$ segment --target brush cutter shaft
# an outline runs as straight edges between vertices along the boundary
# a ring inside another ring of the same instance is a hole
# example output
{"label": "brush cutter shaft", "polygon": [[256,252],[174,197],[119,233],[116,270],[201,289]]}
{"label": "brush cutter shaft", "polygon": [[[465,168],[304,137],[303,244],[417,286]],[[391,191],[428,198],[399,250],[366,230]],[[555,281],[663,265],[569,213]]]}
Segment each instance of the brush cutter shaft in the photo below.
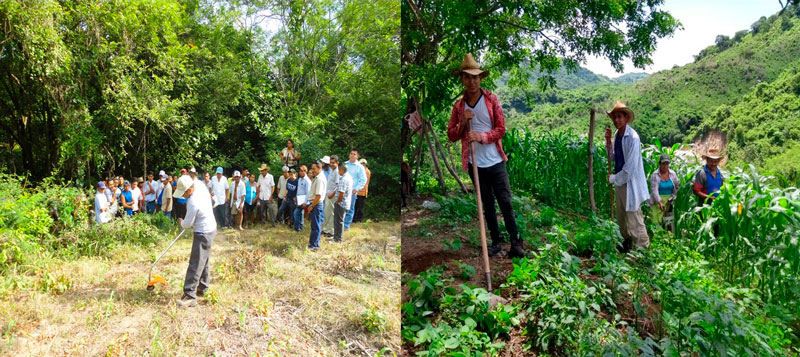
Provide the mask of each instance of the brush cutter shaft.
{"label": "brush cutter shaft", "polygon": [[148,282],[151,281],[151,276],[153,267],[157,264],[160,259],[164,256],[169,249],[173,246],[186,230],[184,228],[178,235],[171,243],[161,254],[151,265],[148,275]]}

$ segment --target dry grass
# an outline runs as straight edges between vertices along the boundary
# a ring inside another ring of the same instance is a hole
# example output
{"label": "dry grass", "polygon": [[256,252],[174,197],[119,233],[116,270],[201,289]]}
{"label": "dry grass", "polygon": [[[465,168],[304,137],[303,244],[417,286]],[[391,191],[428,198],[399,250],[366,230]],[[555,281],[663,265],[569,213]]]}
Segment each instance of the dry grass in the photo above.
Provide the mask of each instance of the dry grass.
{"label": "dry grass", "polygon": [[[0,298],[0,354],[19,355],[289,355],[376,355],[382,348],[400,351],[400,287],[399,222],[381,223],[355,224],[346,235],[344,244],[327,243],[324,239],[318,252],[306,252],[309,226],[304,233],[295,233],[284,227],[219,232],[212,248],[212,297],[200,300],[200,305],[186,310],[177,308],[175,303],[180,297],[191,244],[191,239],[181,239],[162,260],[156,270],[170,283],[167,288],[158,286],[154,292],[145,291],[148,265],[169,242],[163,242],[155,249],[148,250],[138,247],[122,247],[106,258],[85,258],[74,261],[55,261],[47,267],[48,274],[65,277],[73,285],[63,293],[43,292],[33,287],[19,289]],[[363,313],[368,310],[383,316],[382,331],[368,331]],[[18,279],[33,281],[40,278],[24,275]]]}

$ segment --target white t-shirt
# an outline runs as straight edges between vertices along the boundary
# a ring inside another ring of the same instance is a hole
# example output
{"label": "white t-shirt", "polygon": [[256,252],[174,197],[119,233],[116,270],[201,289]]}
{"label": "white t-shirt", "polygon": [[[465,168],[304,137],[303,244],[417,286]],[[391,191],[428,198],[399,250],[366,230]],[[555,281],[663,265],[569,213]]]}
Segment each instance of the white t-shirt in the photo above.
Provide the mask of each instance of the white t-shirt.
{"label": "white t-shirt", "polygon": [[132,211],[137,212],[139,209],[138,205],[139,201],[144,199],[142,192],[138,186],[132,190],[133,202],[133,207]]}
{"label": "white t-shirt", "polygon": [[108,202],[105,193],[96,193],[95,198],[95,216],[97,224],[102,224],[107,222],[110,220],[110,216],[107,212],[103,215],[102,209],[108,208]]}
{"label": "white t-shirt", "polygon": [[195,180],[193,184],[194,188],[193,192],[187,201],[186,215],[181,225],[184,228],[194,227],[194,232],[205,233],[210,233],[217,229],[216,221],[213,213],[212,204],[209,191],[200,188],[206,185],[200,180]]}
{"label": "white t-shirt", "polygon": [[216,202],[214,206],[226,203],[226,189],[229,189],[228,182],[227,178],[223,175],[218,179],[216,175],[210,179],[211,183],[210,184],[211,194],[213,194]]}
{"label": "white t-shirt", "polygon": [[[349,173],[345,173],[344,175],[339,177],[339,186],[337,192],[344,192],[344,196],[338,204],[347,211],[350,209],[350,205],[352,197],[353,184],[353,180]],[[335,197],[337,200],[340,193],[337,193]]]}
{"label": "white t-shirt", "polygon": [[289,151],[288,147],[284,147],[281,152],[282,157],[288,166],[296,166],[297,164],[297,157],[298,153],[295,147]]}
{"label": "white t-shirt", "polygon": [[[474,117],[471,121],[471,129],[477,133],[481,134],[492,130],[492,122],[482,93],[475,107],[471,107],[465,102],[465,111],[470,110],[474,113]],[[483,144],[475,142],[475,154],[478,168],[483,168],[490,167],[503,161],[498,151],[495,143]],[[472,158],[470,154],[469,161],[472,164]]]}
{"label": "white t-shirt", "polygon": [[157,194],[161,188],[161,183],[157,181],[153,180],[152,182],[146,180],[143,184],[143,191],[153,191],[145,196],[145,202],[149,202],[157,200]]}
{"label": "white t-shirt", "polygon": [[260,190],[258,200],[266,200],[270,199],[271,195],[271,190],[273,190],[275,183],[273,176],[267,172],[266,176],[259,175],[258,179],[257,184]]}
{"label": "white t-shirt", "polygon": [[237,207],[244,201],[244,197],[246,193],[246,183],[240,180],[238,184],[234,181],[230,184],[230,190],[232,194],[231,207],[235,206]]}

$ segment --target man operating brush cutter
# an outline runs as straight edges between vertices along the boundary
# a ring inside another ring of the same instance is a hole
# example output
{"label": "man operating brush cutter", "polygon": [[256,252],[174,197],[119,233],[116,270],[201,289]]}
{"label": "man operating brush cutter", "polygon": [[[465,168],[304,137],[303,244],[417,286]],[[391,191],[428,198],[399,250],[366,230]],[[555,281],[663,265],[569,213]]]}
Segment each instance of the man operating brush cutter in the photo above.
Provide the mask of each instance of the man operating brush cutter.
{"label": "man operating brush cutter", "polygon": [[173,196],[177,198],[183,197],[188,199],[186,205],[186,214],[181,226],[185,229],[192,227],[194,231],[193,243],[184,284],[184,293],[177,305],[182,308],[196,306],[198,296],[203,297],[210,285],[209,264],[211,248],[216,233],[217,225],[214,215],[210,194],[202,180],[193,180],[188,175],[180,176],[176,190]]}

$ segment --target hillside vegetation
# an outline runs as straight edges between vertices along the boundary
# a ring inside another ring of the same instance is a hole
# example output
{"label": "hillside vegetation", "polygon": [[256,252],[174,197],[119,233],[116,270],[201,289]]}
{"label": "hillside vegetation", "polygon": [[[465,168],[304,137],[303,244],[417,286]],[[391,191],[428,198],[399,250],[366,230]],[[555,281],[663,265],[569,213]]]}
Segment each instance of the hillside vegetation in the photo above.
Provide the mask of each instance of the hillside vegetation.
{"label": "hillside vegetation", "polygon": [[[691,142],[697,134],[716,128],[726,132],[732,141],[731,158],[733,162],[751,162],[767,168],[776,168],[785,160],[775,155],[787,151],[798,150],[792,142],[794,133],[785,127],[796,127],[796,113],[792,111],[791,98],[796,95],[796,73],[800,65],[800,22],[798,7],[791,5],[781,14],[758,20],[747,30],[740,31],[732,38],[718,36],[717,41],[697,55],[694,63],[655,73],[644,79],[633,83],[590,82],[585,80],[560,86],[560,89],[541,93],[538,89],[512,90],[500,85],[496,92],[507,95],[509,126],[545,130],[568,130],[583,134],[588,131],[588,113],[590,108],[609,108],[615,100],[625,101],[636,113],[636,129],[647,143],[657,137],[662,143]],[[748,119],[760,124],[756,127],[746,125]],[[756,110],[770,115],[752,116]]]}

